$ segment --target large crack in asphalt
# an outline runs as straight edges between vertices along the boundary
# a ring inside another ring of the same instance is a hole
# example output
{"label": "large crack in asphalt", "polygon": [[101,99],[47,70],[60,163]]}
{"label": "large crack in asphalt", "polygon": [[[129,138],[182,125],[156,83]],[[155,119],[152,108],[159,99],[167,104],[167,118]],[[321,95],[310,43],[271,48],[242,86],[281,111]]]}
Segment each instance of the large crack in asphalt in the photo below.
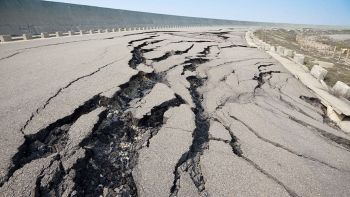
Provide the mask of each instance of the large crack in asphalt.
{"label": "large crack in asphalt", "polygon": [[[213,119],[223,125],[224,127],[229,133],[231,137],[231,141],[223,140],[219,139],[221,141],[231,146],[233,154],[234,154],[239,157],[246,161],[247,163],[253,167],[258,171],[263,174],[268,178],[270,179],[285,189],[286,192],[292,197],[299,197],[299,195],[293,190],[286,185],[278,179],[272,175],[262,168],[252,160],[248,158],[248,157],[244,155],[243,151],[242,151],[239,143],[239,139],[234,135],[234,133],[229,126],[220,121],[219,119],[215,118]],[[232,118],[239,121],[237,122],[241,122],[237,119],[235,119],[235,117]],[[212,140],[218,140],[217,138]]]}
{"label": "large crack in asphalt", "polygon": [[[143,97],[144,91],[150,89],[158,80],[156,74],[152,74],[154,78],[142,76],[142,81],[136,81],[129,87],[122,90],[109,105],[108,114],[91,136],[84,141],[81,146],[87,150],[86,157],[78,162],[74,169],[78,172],[75,179],[75,189],[78,196],[96,196],[107,193],[108,196],[137,196],[137,189],[131,173],[133,168],[137,163],[138,151],[145,143],[149,144],[149,139],[157,133],[163,123],[163,114],[171,107],[178,106],[184,102],[179,96],[152,109],[150,114],[139,120],[134,119],[130,111],[128,111],[130,100]],[[150,81],[144,81],[146,77]],[[84,177],[92,177],[87,179]],[[137,88],[134,86],[140,86]]]}
{"label": "large crack in asphalt", "polygon": [[230,38],[231,37],[225,36],[231,32],[229,31],[225,31],[227,32],[205,32],[208,34],[212,34],[226,41],[226,40]]}
{"label": "large crack in asphalt", "polygon": [[[199,78],[196,76],[191,76],[186,78],[190,84],[190,88],[189,88],[192,99],[196,107],[192,109],[195,115],[195,123],[196,127],[193,133],[193,139],[192,144],[187,152],[183,154],[176,164],[174,171],[174,178],[173,185],[170,189],[170,196],[176,196],[179,191],[180,187],[180,183],[179,182],[181,171],[189,173],[190,176],[200,195],[207,195],[207,191],[205,189],[205,180],[202,173],[200,163],[200,158],[203,153],[204,149],[208,149],[209,133],[209,121],[207,116],[202,105],[202,96],[197,89],[204,85],[205,79]],[[200,64],[209,61],[208,59],[197,58],[193,58],[186,61],[187,66],[184,70],[188,69],[191,70],[196,70],[196,67]]]}
{"label": "large crack in asphalt", "polygon": [[[37,159],[52,157],[48,168],[42,170],[35,181],[35,196],[62,196],[68,187],[65,181],[68,177],[74,181],[69,196],[138,196],[137,188],[132,175],[132,170],[137,164],[139,150],[150,145],[150,139],[155,136],[163,125],[164,114],[169,108],[179,106],[186,102],[176,94],[174,99],[163,103],[151,109],[150,113],[139,119],[134,118],[130,110],[133,106],[134,101],[142,99],[153,88],[155,84],[161,82],[166,83],[163,78],[166,71],[161,73],[145,73],[140,71],[127,82],[119,86],[120,90],[115,93],[112,98],[107,98],[97,94],[80,106],[70,115],[58,120],[33,135],[25,135],[25,142],[19,149],[17,154],[12,158],[12,165],[4,182],[0,183],[0,188],[19,169]],[[240,146],[239,140],[230,127],[216,118],[209,117],[202,105],[203,96],[199,90],[205,83],[206,79],[198,76],[190,76],[186,78],[190,85],[189,90],[192,100],[195,105],[192,109],[195,115],[195,129],[192,135],[192,143],[188,151],[181,156],[174,168],[173,175],[173,184],[168,195],[176,197],[181,187],[180,178],[183,173],[189,174],[200,196],[209,196],[205,186],[206,180],[202,173],[200,162],[203,152],[208,148],[210,139],[228,144],[232,149],[233,154],[247,162],[248,164],[286,190],[291,197],[298,197],[297,193],[245,155]],[[66,155],[60,153],[66,148],[70,127],[82,116],[100,107],[104,107],[90,134],[79,144],[79,148],[85,151],[84,157],[78,159],[69,171],[63,167],[62,160]],[[145,38],[129,41],[129,47],[136,42],[143,42],[132,49],[132,57],[128,63],[131,68],[135,69],[139,65],[146,62],[143,54],[154,50],[155,48],[143,48],[165,40],[151,40],[159,35],[155,34]],[[293,151],[284,146],[263,137],[246,123],[231,115],[232,119],[242,124],[259,139],[276,147],[298,156],[327,166],[339,170],[339,169],[329,164]],[[195,71],[199,65],[211,60],[206,56],[211,53],[211,48],[218,45],[208,45],[194,57],[185,59],[182,75],[187,71]],[[306,127],[313,129],[326,138],[350,150],[350,141],[317,128],[303,121],[290,116],[290,119]],[[280,71],[267,71],[262,68],[274,65],[265,63],[258,66],[259,73],[252,78],[258,82],[253,93],[264,84],[269,82],[273,73],[280,73]],[[226,140],[209,136],[209,123],[211,119],[220,123],[228,132],[232,139]],[[194,47],[193,43],[188,49],[166,52],[163,56],[151,59],[153,62],[162,61],[173,55],[181,55],[188,52]],[[313,105],[319,105],[318,101],[313,98],[301,96],[301,99]],[[64,89],[69,88],[70,84],[59,91],[45,103],[44,107]],[[225,40],[229,38],[225,36],[225,32],[213,33]],[[226,48],[247,46],[231,45]],[[47,179],[46,175],[51,173],[51,179]],[[192,42],[213,42],[201,40]],[[226,81],[226,75],[220,81]],[[190,42],[192,41],[178,41],[182,42]],[[92,75],[100,70],[96,70]]]}
{"label": "large crack in asphalt", "polygon": [[335,144],[339,145],[344,148],[348,151],[350,151],[350,140],[347,139],[337,135],[331,133],[323,129],[316,127],[313,125],[302,120],[296,118],[292,116],[289,116],[289,119],[305,127],[314,131],[321,136],[330,141],[335,143]]}
{"label": "large crack in asphalt", "polygon": [[258,66],[258,68],[259,74],[254,76],[253,79],[254,81],[255,79],[258,83],[254,89],[254,96],[255,94],[257,89],[260,89],[262,86],[263,85],[272,78],[272,74],[275,73],[281,73],[281,71],[264,71],[261,69],[270,66],[274,65],[272,64],[262,64]]}
{"label": "large crack in asphalt", "polygon": [[304,155],[288,148],[285,146],[276,142],[270,140],[262,136],[255,130],[253,128],[243,121],[232,115],[230,115],[231,118],[245,126],[248,130],[252,132],[257,138],[263,141],[276,147],[284,150],[292,154],[305,159],[321,164],[333,169],[339,170],[340,171],[344,171],[332,165],[317,159],[306,155]]}
{"label": "large crack in asphalt", "polygon": [[330,119],[328,115],[327,114],[327,108],[326,106],[322,104],[321,100],[318,98],[305,96],[301,95],[299,98],[309,104],[317,108],[321,109],[323,113],[321,114],[323,118],[323,123],[327,124],[328,125],[334,129],[339,130],[340,132],[341,128],[337,125],[337,123]]}
{"label": "large crack in asphalt", "polygon": [[191,46],[184,50],[169,51],[167,52],[163,55],[159,57],[150,59],[151,60],[154,62],[159,62],[164,60],[170,57],[170,56],[177,55],[181,55],[185,53],[188,53],[194,46],[194,44],[191,45]]}
{"label": "large crack in asphalt", "polygon": [[67,138],[67,133],[71,125],[81,116],[90,112],[98,107],[101,99],[101,95],[97,95],[87,101],[82,105],[76,109],[74,111],[72,114],[56,121],[45,128],[32,135],[25,135],[25,140],[23,144],[19,147],[17,152],[12,159],[12,163],[4,182],[0,183],[0,187],[12,176],[14,172],[21,168],[26,164],[36,159],[46,157],[62,150],[66,144]]}
{"label": "large crack in asphalt", "polygon": [[31,114],[30,118],[28,119],[24,125],[20,130],[24,135],[24,131],[28,125],[33,119],[33,118],[49,105],[52,99],[56,98],[60,93],[71,86],[75,83],[85,78],[90,77],[99,72],[103,69],[111,65],[117,61],[114,61],[112,62],[100,67],[96,70],[90,73],[79,77],[71,81],[65,86],[57,90],[55,94],[47,99],[42,107],[38,108],[35,112]]}
{"label": "large crack in asphalt", "polygon": [[[122,196],[137,196],[137,190],[131,174],[132,169],[135,165],[137,160],[137,152],[142,146],[146,142],[155,135],[163,123],[163,114],[170,108],[185,103],[179,96],[152,109],[150,114],[139,120],[133,118],[131,112],[128,110],[129,104],[132,100],[142,98],[158,82],[162,82],[162,74],[138,72],[138,74],[134,76],[126,83],[119,86],[120,90],[111,98],[104,97],[99,94],[90,99],[78,108],[70,115],[56,121],[33,135],[26,135],[24,144],[19,149],[17,153],[13,158],[11,167],[1,186],[18,170],[31,161],[55,155],[54,160],[59,163],[58,170],[54,173],[51,181],[45,185],[41,182],[45,175],[43,171],[37,178],[36,183],[36,194],[49,194],[62,195],[67,186],[65,182],[66,177],[71,175],[63,169],[61,159],[66,155],[60,155],[60,153],[66,146],[68,139],[68,132],[70,128],[82,115],[87,114],[95,109],[102,106],[106,108],[99,116],[98,122],[94,127],[90,136],[85,139],[79,146],[86,150],[85,157],[78,160],[76,164],[71,168],[75,171],[74,186],[74,196],[98,196],[106,193],[106,189],[109,196],[121,195]],[[150,43],[146,42],[136,47],[133,56],[129,63],[130,68],[136,66],[144,59],[142,55],[142,48]],[[153,41],[154,44],[161,41]]]}
{"label": "large crack in asphalt", "polygon": [[221,49],[230,48],[240,47],[243,48],[255,48],[257,47],[252,47],[245,45],[237,44],[233,44],[231,45],[220,47]]}

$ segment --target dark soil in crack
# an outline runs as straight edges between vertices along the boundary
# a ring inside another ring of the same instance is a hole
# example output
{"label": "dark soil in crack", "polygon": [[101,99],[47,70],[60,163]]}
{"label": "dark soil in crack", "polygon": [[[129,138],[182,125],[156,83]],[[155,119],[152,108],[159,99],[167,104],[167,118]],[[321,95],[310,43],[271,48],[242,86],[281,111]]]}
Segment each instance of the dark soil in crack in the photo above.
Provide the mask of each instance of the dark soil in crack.
{"label": "dark soil in crack", "polygon": [[[193,109],[195,116],[195,120],[196,128],[193,133],[193,139],[192,144],[188,152],[182,155],[175,167],[174,174],[174,180],[172,188],[170,190],[170,196],[176,196],[179,190],[179,186],[180,172],[182,170],[187,172],[190,176],[199,193],[205,195],[205,180],[202,174],[200,163],[200,157],[204,150],[208,148],[209,134],[209,120],[207,116],[201,103],[202,101],[202,95],[198,92],[198,88],[204,84],[204,79],[199,78],[194,76],[191,76],[186,79],[190,82],[190,88],[189,88],[192,99],[195,105]],[[187,69],[195,70],[198,65],[207,61],[200,58],[194,58],[187,61],[188,66]]]}
{"label": "dark soil in crack", "polygon": [[281,71],[263,71],[262,68],[264,68],[274,65],[272,64],[263,64],[258,66],[259,74],[254,76],[253,79],[254,81],[255,79],[258,83],[256,87],[254,89],[254,95],[256,91],[256,90],[260,88],[267,82],[272,78],[272,74],[275,73],[281,73]]}
{"label": "dark soil in crack", "polygon": [[[49,194],[62,194],[66,187],[65,179],[70,175],[74,180],[74,196],[97,196],[101,195],[114,196],[118,195],[125,196],[137,196],[136,187],[131,174],[132,169],[137,160],[137,152],[158,130],[163,123],[163,115],[166,110],[171,107],[178,106],[185,102],[178,96],[172,100],[152,109],[151,114],[140,120],[134,119],[128,110],[130,101],[141,98],[150,91],[154,85],[162,80],[162,74],[148,73],[139,72],[126,83],[120,86],[121,90],[116,93],[111,99],[97,95],[75,110],[74,113],[51,124],[46,128],[33,135],[25,136],[26,140],[18,152],[13,158],[13,164],[4,182],[17,170],[34,160],[52,155],[58,153],[65,148],[68,138],[68,132],[72,124],[81,116],[88,113],[101,106],[108,109],[99,115],[99,120],[92,131],[92,135],[85,139],[80,145],[86,152],[85,157],[77,162],[72,169],[75,174],[71,175],[64,171],[61,162],[61,155],[57,155],[57,162],[61,164],[61,169],[57,171],[49,185],[41,187],[41,181],[44,175],[40,175],[36,181],[39,194],[43,192]],[[159,40],[149,42],[145,42],[133,49],[133,57],[130,61],[130,67],[135,67],[143,61],[144,61],[142,48],[150,43],[162,42]]]}
{"label": "dark soil in crack", "polygon": [[319,107],[319,108],[323,106],[321,103],[320,99],[314,97],[300,96],[299,98],[309,104],[315,107]]}
{"label": "dark soil in crack", "polygon": [[157,35],[153,35],[148,37],[135,40],[132,40],[128,42],[129,46],[130,46],[135,42],[143,41],[152,39],[156,37],[157,37]]}
{"label": "dark soil in crack", "polygon": [[[133,118],[132,113],[128,110],[130,101],[141,98],[158,82],[162,81],[162,74],[157,74],[153,73],[147,74],[139,72],[139,74],[131,79],[127,84],[120,86],[121,90],[114,95],[113,99],[109,100],[106,105],[108,109],[107,116],[103,118],[100,125],[94,131],[92,135],[85,140],[81,145],[87,152],[86,157],[80,160],[74,168],[76,170],[75,185],[76,196],[98,196],[102,195],[111,196],[137,196],[137,189],[131,173],[133,168],[137,164],[138,152],[144,144],[149,145],[149,141],[158,131],[163,123],[163,114],[171,107],[178,106],[184,102],[179,96],[152,109],[151,114],[144,117],[140,120]],[[143,47],[149,44],[147,41],[134,48],[132,58],[129,62],[130,67],[135,68],[146,60],[143,55]],[[155,43],[161,41],[152,41]],[[92,177],[87,180],[86,177]]]}
{"label": "dark soil in crack", "polygon": [[[134,48],[131,52],[132,54],[132,59],[129,60],[129,63],[128,63],[131,68],[136,69],[137,66],[142,63],[145,63],[146,59],[143,56],[144,53],[149,52],[154,50],[152,49],[143,49],[143,47],[148,46],[146,45],[158,43],[164,41],[162,40],[155,40],[153,41],[146,41],[139,45],[135,47]],[[151,39],[155,37],[156,36],[150,36],[152,37],[148,37],[147,39]],[[144,40],[146,39],[142,39],[141,39],[137,41]],[[131,41],[128,43],[132,42],[134,41]]]}
{"label": "dark soil in crack", "polygon": [[330,126],[331,127],[337,130],[341,130],[339,126],[327,116],[327,107],[322,104],[320,99],[313,97],[309,97],[301,95],[299,98],[309,104],[313,106],[322,110],[323,114],[322,113],[323,121],[323,122]]}
{"label": "dark soil in crack", "polygon": [[[232,152],[239,157],[242,157],[243,153],[243,151],[241,149],[240,145],[238,141],[238,139],[234,134],[234,133],[229,126],[228,126],[224,124],[219,120],[216,118],[214,118],[214,120],[221,124],[224,128],[228,131],[231,138],[231,140],[229,141],[222,141],[230,145],[232,149]],[[216,140],[218,139],[213,139]]]}
{"label": "dark soil in crack", "polygon": [[186,60],[183,64],[184,64],[184,68],[182,73],[180,74],[183,75],[184,75],[185,71],[195,71],[196,69],[197,68],[192,65],[202,64],[207,62],[211,60],[201,57],[196,57],[198,58],[194,58]]}
{"label": "dark soil in crack", "polygon": [[164,55],[157,58],[156,58],[150,59],[155,62],[159,62],[165,60],[171,56],[174,55],[181,55],[189,52],[194,46],[194,45],[193,43],[190,47],[182,51],[181,50],[173,51],[166,52]]}
{"label": "dark soil in crack", "polygon": [[[57,153],[62,150],[65,146],[68,139],[67,137],[67,133],[73,123],[82,115],[90,112],[98,107],[101,99],[102,98],[98,95],[87,101],[73,112],[72,114],[68,116],[58,120],[47,127],[41,130],[33,135],[29,135],[25,136],[25,142],[21,146],[17,152],[12,159],[12,165],[9,171],[6,181],[12,176],[14,172],[33,160],[41,158],[46,157],[52,154]],[[0,186],[2,186],[3,182]]]}
{"label": "dark soil in crack", "polygon": [[230,37],[224,35],[230,34],[229,33],[231,32],[207,32],[208,34],[212,34],[217,36],[218,37],[224,39],[222,40],[226,40],[230,38]]}
{"label": "dark soil in crack", "polygon": [[138,65],[145,62],[146,59],[143,56],[142,47],[147,46],[148,44],[148,42],[145,42],[135,47],[134,48],[131,52],[132,54],[132,59],[129,60],[129,66],[134,69],[136,69],[137,65]]}
{"label": "dark soil in crack", "polygon": [[[87,151],[87,156],[76,165],[77,175],[75,179],[77,196],[94,196],[105,195],[107,190],[107,196],[137,196],[137,189],[132,176],[132,170],[137,163],[138,151],[145,143],[149,144],[149,139],[157,133],[163,123],[163,114],[171,107],[178,106],[184,102],[179,96],[152,109],[151,114],[139,120],[134,119],[128,110],[130,99],[141,98],[143,94],[140,92],[150,89],[158,81],[157,77],[153,76],[150,82],[140,81],[133,83],[127,88],[125,88],[115,96],[114,101],[109,103],[108,114],[91,136],[81,144]],[[143,86],[148,83],[150,85],[146,87]],[[86,177],[92,177],[87,180]],[[145,76],[140,79],[144,80]]]}
{"label": "dark soil in crack", "polygon": [[198,54],[202,55],[200,56],[203,57],[207,56],[210,52],[211,47],[216,46],[218,45],[211,45],[206,47],[205,47],[203,51]]}
{"label": "dark soil in crack", "polygon": [[254,47],[250,47],[246,45],[234,44],[233,45],[223,46],[225,47],[220,47],[221,49],[230,48],[240,47],[245,48],[256,48]]}

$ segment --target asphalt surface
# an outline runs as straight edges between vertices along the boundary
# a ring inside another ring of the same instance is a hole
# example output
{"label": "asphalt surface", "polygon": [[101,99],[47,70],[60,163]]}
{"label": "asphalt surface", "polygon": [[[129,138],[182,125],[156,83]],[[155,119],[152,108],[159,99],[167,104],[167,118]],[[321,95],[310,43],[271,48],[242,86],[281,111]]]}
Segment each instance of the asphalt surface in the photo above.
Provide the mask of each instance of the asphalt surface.
{"label": "asphalt surface", "polygon": [[245,40],[246,28],[213,29],[123,32],[7,43],[0,46],[0,124],[1,128],[0,147],[0,196],[251,196],[350,196],[350,137],[325,118],[323,108],[311,91],[295,78],[277,61],[268,54],[256,48],[248,46]]}

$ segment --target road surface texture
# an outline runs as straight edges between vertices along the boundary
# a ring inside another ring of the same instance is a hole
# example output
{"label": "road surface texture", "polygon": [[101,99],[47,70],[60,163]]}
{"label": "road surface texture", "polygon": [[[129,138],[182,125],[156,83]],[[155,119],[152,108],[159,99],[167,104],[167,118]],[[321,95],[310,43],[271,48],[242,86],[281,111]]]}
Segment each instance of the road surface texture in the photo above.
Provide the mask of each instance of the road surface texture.
{"label": "road surface texture", "polygon": [[248,46],[244,38],[246,30],[241,28],[227,29],[173,30],[113,33],[7,43],[0,46],[1,91],[0,98],[1,131],[0,146],[0,196],[211,196],[350,196],[350,137],[343,132],[328,120],[318,99],[280,64],[267,53]]}

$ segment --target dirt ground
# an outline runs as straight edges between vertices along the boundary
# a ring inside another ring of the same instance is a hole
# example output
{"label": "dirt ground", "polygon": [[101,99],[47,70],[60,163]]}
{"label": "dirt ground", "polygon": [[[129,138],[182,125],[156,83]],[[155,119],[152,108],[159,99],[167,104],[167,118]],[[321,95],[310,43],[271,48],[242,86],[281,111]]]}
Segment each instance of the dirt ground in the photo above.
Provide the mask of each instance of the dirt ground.
{"label": "dirt ground", "polygon": [[[297,30],[275,29],[271,29],[269,30],[259,30],[255,32],[255,35],[264,41],[270,44],[277,46],[279,45],[296,51],[298,53],[302,53],[306,55],[305,62],[306,66],[310,69],[315,65],[314,61],[323,61],[333,63],[334,67],[330,68],[326,68],[328,71],[325,81],[329,86],[333,86],[337,81],[341,81],[349,85],[350,85],[350,58],[348,59],[345,58],[346,54],[343,54],[343,58],[339,60],[339,53],[341,48],[350,48],[350,39],[346,39],[350,32],[349,30],[326,30],[328,31],[307,29]],[[336,46],[338,50],[334,58],[333,53],[329,54],[325,54],[325,52],[321,50],[317,50],[301,46],[300,42],[297,41],[297,36],[314,41],[313,43],[319,44],[319,47],[326,46],[332,49]],[[337,38],[341,37],[342,39],[333,39],[331,35],[336,35]]]}

